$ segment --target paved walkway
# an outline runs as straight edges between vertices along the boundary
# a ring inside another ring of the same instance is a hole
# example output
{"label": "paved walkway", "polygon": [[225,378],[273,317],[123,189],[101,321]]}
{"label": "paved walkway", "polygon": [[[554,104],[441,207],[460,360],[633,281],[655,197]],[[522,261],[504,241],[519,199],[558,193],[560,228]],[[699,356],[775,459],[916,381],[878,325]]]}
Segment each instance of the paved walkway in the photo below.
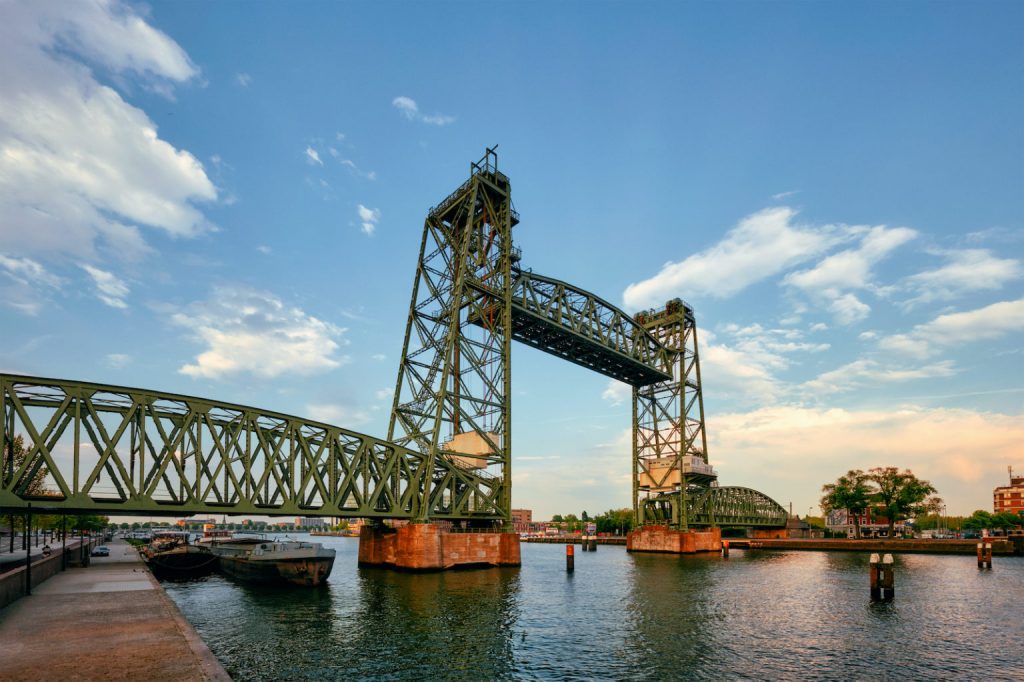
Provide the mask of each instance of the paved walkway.
{"label": "paved walkway", "polygon": [[72,568],[53,577],[34,589],[33,593],[0,611],[0,680],[146,680],[154,682],[173,680],[229,680],[228,675],[142,563],[135,549],[120,539],[106,544],[111,548],[111,557],[93,557],[90,568]]}

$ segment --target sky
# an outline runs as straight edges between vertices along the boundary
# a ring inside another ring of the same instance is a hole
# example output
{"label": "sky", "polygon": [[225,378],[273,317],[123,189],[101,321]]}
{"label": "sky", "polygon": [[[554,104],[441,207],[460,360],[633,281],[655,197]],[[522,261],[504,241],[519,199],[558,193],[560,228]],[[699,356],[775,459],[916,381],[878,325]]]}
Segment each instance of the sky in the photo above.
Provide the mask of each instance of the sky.
{"label": "sky", "polygon": [[[384,437],[426,211],[468,178],[469,164],[495,143],[521,219],[514,236],[526,266],[596,293],[632,312],[680,296],[696,309],[710,458],[723,484],[755,487],[802,515],[817,510],[821,487],[853,467],[904,466],[935,484],[951,515],[991,508],[993,487],[1024,466],[1024,8],[1017,2],[790,3],[370,2],[238,3],[0,2],[0,371],[149,388],[278,410]],[[630,396],[626,386],[519,345],[513,351],[513,505],[533,509],[535,518],[630,506]]]}

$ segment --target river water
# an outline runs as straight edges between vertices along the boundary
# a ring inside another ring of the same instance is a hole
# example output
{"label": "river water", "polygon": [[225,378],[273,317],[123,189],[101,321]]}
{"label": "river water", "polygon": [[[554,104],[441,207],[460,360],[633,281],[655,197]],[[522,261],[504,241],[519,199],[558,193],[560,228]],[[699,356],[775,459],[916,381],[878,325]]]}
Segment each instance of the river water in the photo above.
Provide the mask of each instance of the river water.
{"label": "river water", "polygon": [[622,546],[600,546],[596,552],[576,552],[574,574],[565,573],[564,545],[522,544],[522,567],[415,574],[357,567],[357,538],[316,538],[339,552],[328,586],[318,589],[256,587],[215,576],[190,583],[164,583],[169,595],[236,680],[651,679],[1024,679],[1024,558],[995,557],[993,570],[979,570],[971,556],[897,555],[896,598],[892,604],[869,603],[867,554],[852,553],[733,551],[731,557],[627,554]]}

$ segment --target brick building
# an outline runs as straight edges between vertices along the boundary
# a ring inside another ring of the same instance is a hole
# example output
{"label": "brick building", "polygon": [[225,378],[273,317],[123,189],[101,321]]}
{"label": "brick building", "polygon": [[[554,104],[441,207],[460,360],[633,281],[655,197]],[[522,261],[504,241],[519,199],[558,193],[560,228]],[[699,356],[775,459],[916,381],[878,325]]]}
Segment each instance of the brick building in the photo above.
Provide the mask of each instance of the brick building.
{"label": "brick building", "polygon": [[512,509],[511,512],[514,530],[518,532],[528,532],[531,530],[532,520],[532,510],[526,509]]}
{"label": "brick building", "polygon": [[1010,471],[1010,485],[996,487],[993,492],[993,508],[996,513],[1002,512],[1019,513],[1024,511],[1024,476],[1014,476],[1011,468]]}

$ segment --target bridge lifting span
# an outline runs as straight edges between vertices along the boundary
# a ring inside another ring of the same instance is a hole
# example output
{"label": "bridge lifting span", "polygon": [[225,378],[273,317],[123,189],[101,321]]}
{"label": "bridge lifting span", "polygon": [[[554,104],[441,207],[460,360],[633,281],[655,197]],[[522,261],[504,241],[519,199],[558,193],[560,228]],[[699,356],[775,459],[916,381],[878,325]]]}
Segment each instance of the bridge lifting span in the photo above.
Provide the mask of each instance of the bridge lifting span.
{"label": "bridge lifting span", "polygon": [[[511,524],[511,341],[516,340],[633,386],[633,496],[636,521],[678,528],[713,526],[779,527],[785,525],[786,511],[766,495],[747,488],[721,487],[707,457],[696,326],[692,308],[677,298],[661,309],[631,316],[594,294],[523,268],[511,232],[520,219],[512,204],[510,179],[498,170],[496,152],[489,148],[463,185],[428,212],[424,227],[386,441],[313,420],[207,399],[132,388],[0,374],[3,457],[0,461],[0,510],[40,509],[95,513],[300,515],[426,521],[446,519],[480,525]],[[26,456],[15,462],[15,439],[24,438]],[[32,482],[45,480],[43,492]]]}

